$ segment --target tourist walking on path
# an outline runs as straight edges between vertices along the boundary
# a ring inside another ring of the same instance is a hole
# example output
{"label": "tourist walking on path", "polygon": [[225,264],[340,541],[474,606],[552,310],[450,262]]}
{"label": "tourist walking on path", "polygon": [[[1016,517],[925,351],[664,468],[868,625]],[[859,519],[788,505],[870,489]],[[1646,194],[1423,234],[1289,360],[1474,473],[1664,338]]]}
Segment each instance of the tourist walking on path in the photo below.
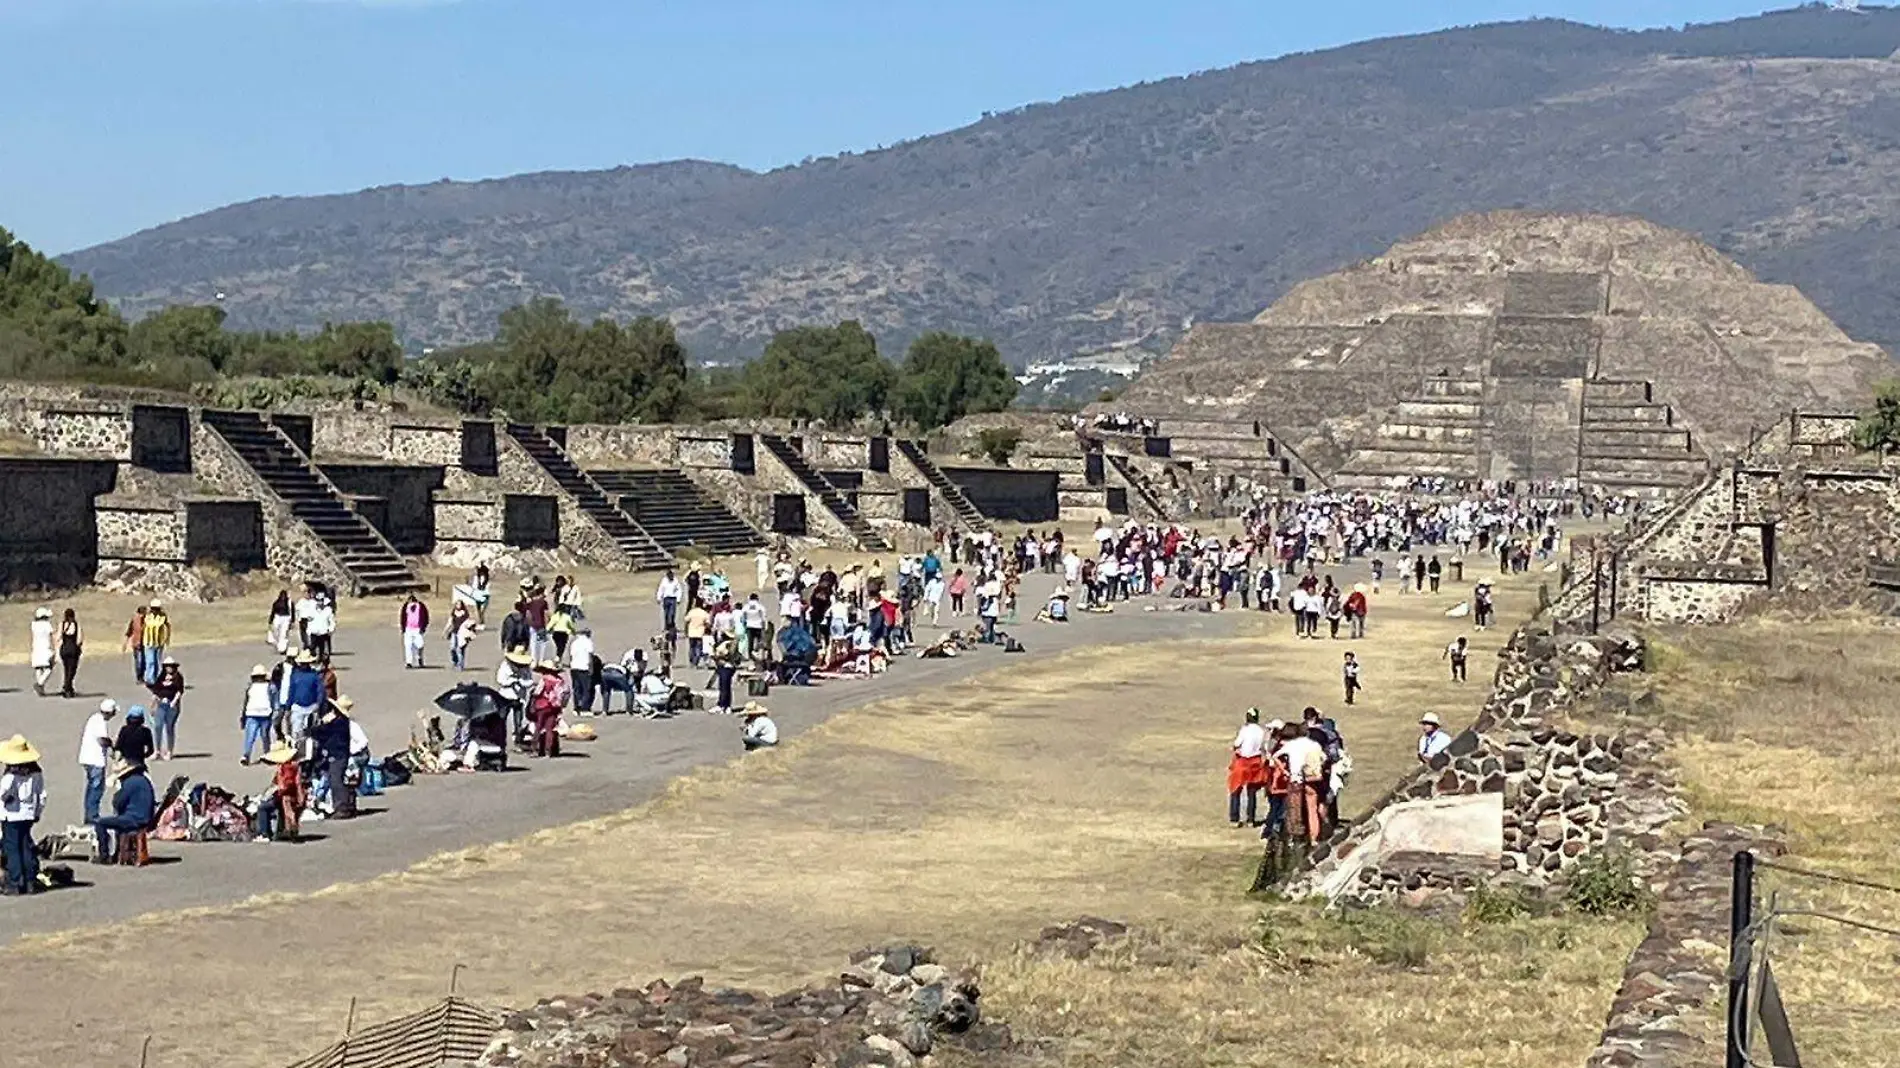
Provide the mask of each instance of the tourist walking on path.
{"label": "tourist walking on path", "polygon": [[453,605],[446,632],[452,664],[458,672],[467,670],[467,650],[475,635],[477,626],[465,603],[458,600]]}
{"label": "tourist walking on path", "polygon": [[54,628],[51,609],[46,606],[37,609],[30,625],[30,662],[34,679],[33,686],[37,696],[46,697],[46,688],[53,674],[55,662],[54,641]]}
{"label": "tourist walking on path", "polygon": [[148,605],[143,624],[143,658],[144,666],[141,679],[149,685],[158,679],[166,650],[172,639],[172,628],[162,602],[155,599]]}
{"label": "tourist walking on path", "polygon": [[274,712],[270,680],[270,669],[259,663],[252,668],[249,682],[246,687],[239,722],[243,732],[242,765],[249,766],[254,751],[261,755],[271,747],[271,726]]}
{"label": "tourist walking on path", "polygon": [[584,624],[578,627],[568,644],[567,651],[573,701],[576,711],[585,715],[592,715],[599,674],[597,651],[591,627]]}
{"label": "tourist walking on path", "polygon": [[530,707],[534,732],[534,753],[536,757],[556,757],[560,756],[559,735],[559,721],[568,699],[568,687],[557,664],[552,660],[543,660],[536,664]]}
{"label": "tourist walking on path", "polygon": [[1260,723],[1260,714],[1257,708],[1249,708],[1245,714],[1244,721],[1233,741],[1227,780],[1229,799],[1229,822],[1236,827],[1242,826],[1242,802],[1244,794],[1245,826],[1258,826],[1257,802],[1260,789],[1268,784],[1265,754],[1267,735]]}
{"label": "tourist walking on path", "polygon": [[1447,645],[1442,657],[1450,662],[1450,676],[1452,680],[1462,682],[1467,680],[1467,662],[1469,654],[1468,638],[1461,636]]}
{"label": "tourist walking on path", "polygon": [[154,713],[155,718],[154,733],[157,748],[156,757],[160,760],[172,760],[176,739],[177,726],[182,707],[182,695],[187,686],[177,661],[167,656],[161,663],[158,675],[148,687],[155,700]]}
{"label": "tourist walking on path", "polygon": [[0,855],[6,867],[6,882],[0,893],[22,895],[39,892],[37,855],[32,836],[33,827],[44,814],[45,795],[40,753],[21,735],[16,734],[0,745]]}
{"label": "tourist walking on path", "polygon": [[1363,688],[1360,679],[1360,665],[1353,652],[1345,652],[1342,667],[1342,679],[1344,694],[1344,703],[1349,706],[1355,705],[1355,695]]}
{"label": "tourist walking on path", "polygon": [[319,591],[315,597],[311,615],[306,626],[307,639],[306,646],[319,660],[327,658],[332,654],[333,637],[337,622],[334,602],[327,591]]}
{"label": "tourist walking on path", "polygon": [[267,641],[273,648],[282,649],[288,641],[293,619],[293,610],[291,598],[287,589],[280,590],[271,608],[267,624]]}
{"label": "tourist walking on path", "polygon": [[677,647],[678,606],[684,592],[681,584],[673,571],[669,569],[660,581],[656,593],[656,601],[661,608],[663,633],[669,646]]}
{"label": "tourist walking on path", "polygon": [[415,594],[411,592],[399,610],[399,626],[403,644],[404,665],[406,669],[417,669],[424,666],[423,659],[427,631],[430,617],[427,606],[420,601]]}
{"label": "tourist walking on path", "polygon": [[1351,593],[1345,600],[1344,609],[1350,624],[1350,637],[1355,640],[1364,639],[1366,631],[1366,623],[1369,607],[1367,588],[1364,583],[1355,583]]}
{"label": "tourist walking on path", "polygon": [[109,725],[118,713],[118,705],[113,699],[102,699],[97,711],[83,725],[78,758],[86,779],[83,801],[84,822],[90,825],[97,820],[104,791],[106,774],[113,746],[113,735]]}
{"label": "tourist walking on path", "polygon": [[289,740],[294,746],[307,735],[314,718],[325,697],[324,681],[316,666],[316,658],[307,650],[298,653],[289,677],[286,698],[288,708]]}
{"label": "tourist walking on path", "polygon": [[83,649],[83,634],[74,609],[66,608],[60,625],[58,653],[63,671],[61,697],[69,699],[75,697],[75,680]]}
{"label": "tourist walking on path", "polygon": [[144,638],[147,607],[141,604],[135,611],[127,626],[122,651],[130,653],[134,682],[141,684],[146,683],[144,652]]}

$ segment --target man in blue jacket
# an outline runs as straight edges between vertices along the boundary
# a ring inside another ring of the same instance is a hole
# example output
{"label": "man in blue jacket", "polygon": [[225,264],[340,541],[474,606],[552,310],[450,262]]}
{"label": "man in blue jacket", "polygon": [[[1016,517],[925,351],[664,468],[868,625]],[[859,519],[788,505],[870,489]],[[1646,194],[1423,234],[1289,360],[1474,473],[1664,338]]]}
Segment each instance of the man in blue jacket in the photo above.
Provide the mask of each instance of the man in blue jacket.
{"label": "man in blue jacket", "polygon": [[299,653],[293,666],[288,687],[290,742],[294,745],[306,735],[316,714],[327,699],[322,674],[317,670],[315,658],[310,652]]}
{"label": "man in blue jacket", "polygon": [[154,823],[156,815],[156,799],[154,790],[143,763],[121,764],[118,773],[119,784],[112,801],[113,815],[100,817],[94,825],[98,857],[100,863],[109,863],[117,855],[113,848],[115,834],[143,832]]}

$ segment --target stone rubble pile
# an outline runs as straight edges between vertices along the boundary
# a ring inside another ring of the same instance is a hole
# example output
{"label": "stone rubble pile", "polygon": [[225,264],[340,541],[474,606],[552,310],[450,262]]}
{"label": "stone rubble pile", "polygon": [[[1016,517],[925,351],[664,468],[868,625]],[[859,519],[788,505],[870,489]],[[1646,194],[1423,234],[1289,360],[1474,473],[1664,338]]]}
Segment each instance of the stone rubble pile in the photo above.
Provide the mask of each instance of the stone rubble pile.
{"label": "stone rubble pile", "polygon": [[643,988],[542,1000],[535,1007],[507,1016],[503,1030],[476,1064],[482,1068],[631,1068],[635,1066],[758,1068],[870,1068],[914,1068],[947,1042],[978,1052],[1005,1051],[1012,1043],[1006,1025],[983,1023],[975,975],[951,971],[933,961],[930,951],[911,945],[857,953],[835,983],[807,987],[775,996],[711,986],[693,977],[672,985],[658,980]]}

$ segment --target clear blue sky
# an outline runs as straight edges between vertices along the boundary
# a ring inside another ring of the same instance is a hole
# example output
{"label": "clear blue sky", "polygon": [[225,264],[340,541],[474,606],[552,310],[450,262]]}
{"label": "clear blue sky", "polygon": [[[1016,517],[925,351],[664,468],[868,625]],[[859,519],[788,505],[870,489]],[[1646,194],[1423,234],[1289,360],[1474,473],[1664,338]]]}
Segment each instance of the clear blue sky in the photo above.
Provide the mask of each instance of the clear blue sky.
{"label": "clear blue sky", "polygon": [[445,0],[0,0],[0,54],[8,83],[0,113],[0,224],[47,251],[65,252],[223,204],[269,195],[345,191],[369,186],[698,157],[763,169],[957,127],[989,110],[1375,37],[1542,15],[1628,28],[1722,20],[1764,7],[1733,0],[1145,0]]}

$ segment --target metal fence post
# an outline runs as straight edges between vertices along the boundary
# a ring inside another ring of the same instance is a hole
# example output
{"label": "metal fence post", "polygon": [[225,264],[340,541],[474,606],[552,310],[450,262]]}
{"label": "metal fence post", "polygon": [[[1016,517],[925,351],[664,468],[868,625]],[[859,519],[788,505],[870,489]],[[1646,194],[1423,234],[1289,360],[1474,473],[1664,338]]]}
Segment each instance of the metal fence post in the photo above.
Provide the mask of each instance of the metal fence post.
{"label": "metal fence post", "polygon": [[1737,851],[1733,859],[1730,928],[1730,968],[1727,1001],[1725,1068],[1748,1068],[1749,1028],[1748,1000],[1750,947],[1747,943],[1751,937],[1749,929],[1753,921],[1755,859],[1749,850]]}

